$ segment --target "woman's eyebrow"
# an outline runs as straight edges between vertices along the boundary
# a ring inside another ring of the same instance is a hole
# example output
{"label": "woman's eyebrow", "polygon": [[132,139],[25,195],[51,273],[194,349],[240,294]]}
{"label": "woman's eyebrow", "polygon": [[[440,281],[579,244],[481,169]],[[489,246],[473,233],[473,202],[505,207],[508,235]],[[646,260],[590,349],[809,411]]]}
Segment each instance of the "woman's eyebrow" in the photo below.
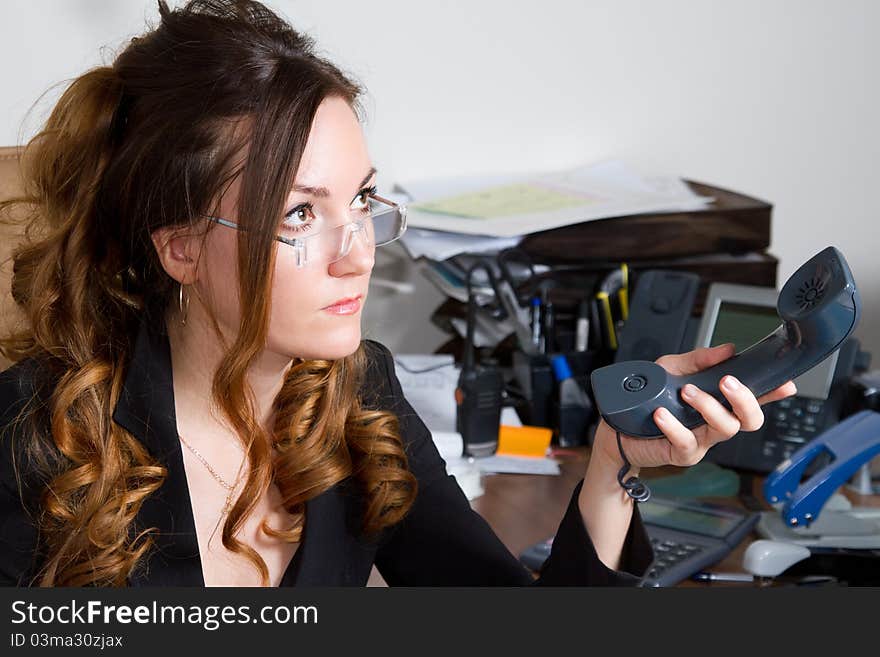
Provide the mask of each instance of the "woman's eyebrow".
{"label": "woman's eyebrow", "polygon": [[[330,196],[330,191],[325,187],[319,187],[305,186],[294,184],[293,191],[303,193],[312,196],[322,198],[326,198]],[[378,170],[372,166],[368,173],[358,185],[359,188],[363,187]]]}

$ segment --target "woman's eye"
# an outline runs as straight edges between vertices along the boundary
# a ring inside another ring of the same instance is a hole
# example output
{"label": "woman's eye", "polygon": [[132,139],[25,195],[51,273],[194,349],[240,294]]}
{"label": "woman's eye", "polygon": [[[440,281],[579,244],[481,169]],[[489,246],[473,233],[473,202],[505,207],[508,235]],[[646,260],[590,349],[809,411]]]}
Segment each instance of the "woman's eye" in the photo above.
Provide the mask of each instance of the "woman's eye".
{"label": "woman's eye", "polygon": [[295,231],[307,229],[311,223],[315,220],[313,209],[308,205],[303,205],[293,209],[285,215],[285,219],[282,225],[285,229],[290,229]]}
{"label": "woman's eye", "polygon": [[369,206],[369,192],[365,191],[361,191],[355,198],[352,204],[353,209],[363,209]]}
{"label": "woman's eye", "polygon": [[376,192],[376,188],[374,187],[362,189],[352,202],[352,209],[368,212],[370,208],[370,196]]}

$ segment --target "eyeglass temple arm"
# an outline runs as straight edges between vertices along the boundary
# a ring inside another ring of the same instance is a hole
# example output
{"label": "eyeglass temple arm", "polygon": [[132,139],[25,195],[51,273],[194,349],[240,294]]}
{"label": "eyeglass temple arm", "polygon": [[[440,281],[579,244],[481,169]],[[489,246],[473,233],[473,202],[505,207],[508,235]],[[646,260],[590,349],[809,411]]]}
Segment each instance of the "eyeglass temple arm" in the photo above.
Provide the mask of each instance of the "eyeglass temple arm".
{"label": "eyeglass temple arm", "polygon": [[205,215],[205,219],[206,218],[211,221],[219,224],[224,226],[243,231],[247,230],[246,228],[228,220],[213,216]]}
{"label": "eyeglass temple arm", "polygon": [[393,201],[384,197],[380,196],[377,194],[370,194],[370,197],[375,199],[390,206],[399,208],[401,205]]}
{"label": "eyeglass temple arm", "polygon": [[399,212],[402,225],[398,237],[403,234],[407,227],[407,209],[404,204],[400,204],[377,194],[371,194],[370,197],[373,198],[394,208]]}

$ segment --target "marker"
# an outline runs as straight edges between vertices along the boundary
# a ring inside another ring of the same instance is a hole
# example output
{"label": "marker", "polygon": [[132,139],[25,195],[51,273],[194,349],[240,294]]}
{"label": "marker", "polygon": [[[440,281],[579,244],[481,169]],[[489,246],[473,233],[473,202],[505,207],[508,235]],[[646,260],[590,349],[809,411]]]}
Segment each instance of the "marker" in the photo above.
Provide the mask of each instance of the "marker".
{"label": "marker", "polygon": [[535,296],[531,298],[530,313],[531,337],[532,344],[535,348],[540,350],[541,346],[541,324],[540,320],[541,312],[541,302],[539,297]]}
{"label": "marker", "polygon": [[578,309],[578,315],[576,323],[576,329],[575,350],[579,352],[586,351],[589,337],[589,302],[585,299],[580,302]]}

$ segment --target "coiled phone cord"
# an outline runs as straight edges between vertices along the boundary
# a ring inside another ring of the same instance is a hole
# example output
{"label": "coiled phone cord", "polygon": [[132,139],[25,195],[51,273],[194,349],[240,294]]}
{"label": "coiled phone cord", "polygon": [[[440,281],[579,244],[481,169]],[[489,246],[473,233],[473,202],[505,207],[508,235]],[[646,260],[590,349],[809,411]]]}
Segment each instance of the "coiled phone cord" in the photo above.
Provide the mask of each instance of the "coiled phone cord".
{"label": "coiled phone cord", "polygon": [[631,466],[624,452],[622,445],[620,432],[616,431],[616,438],[619,451],[624,463],[617,476],[617,480],[620,485],[634,501],[641,502],[645,502],[650,498],[651,494],[649,487],[636,476],[632,476],[625,480],[624,479]]}

